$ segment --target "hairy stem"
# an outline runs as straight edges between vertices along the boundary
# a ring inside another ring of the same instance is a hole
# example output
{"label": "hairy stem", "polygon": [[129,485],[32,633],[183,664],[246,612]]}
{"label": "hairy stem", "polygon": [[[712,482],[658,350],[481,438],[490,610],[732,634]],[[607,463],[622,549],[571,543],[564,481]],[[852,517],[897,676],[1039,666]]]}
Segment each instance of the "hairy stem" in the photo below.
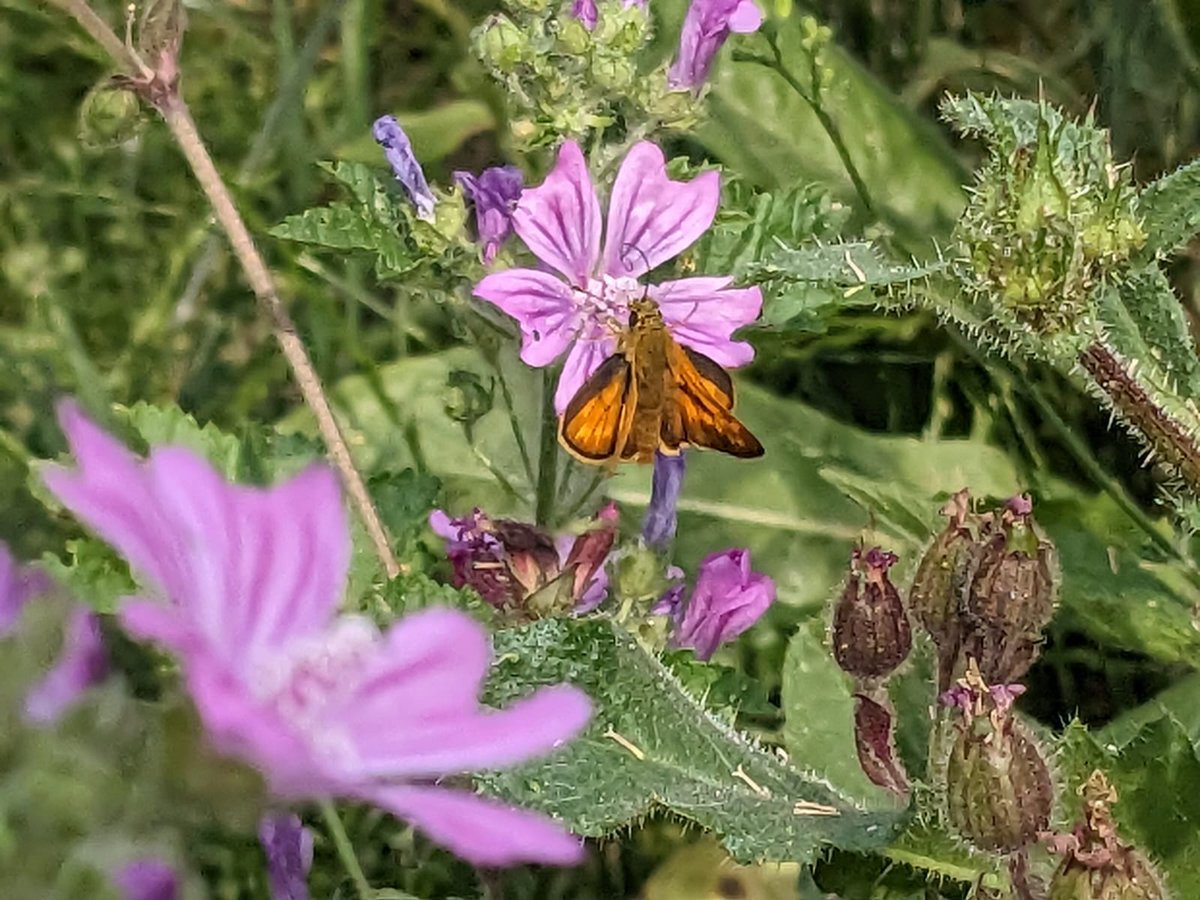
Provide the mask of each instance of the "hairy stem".
{"label": "hairy stem", "polygon": [[553,511],[557,477],[558,427],[557,416],[554,404],[555,385],[553,374],[549,368],[543,371],[541,432],[539,438],[539,452],[535,504],[535,521],[538,526],[545,527],[549,525]]}
{"label": "hairy stem", "polygon": [[322,817],[341,863],[353,883],[360,900],[370,900],[375,894],[363,871],[341,820],[331,801],[325,800],[319,804]]}
{"label": "hairy stem", "polygon": [[202,139],[175,82],[163,83],[83,0],[49,0],[77,20],[121,65],[144,97],[151,98],[182,151],[231,246],[262,309],[270,319],[274,333],[307,405],[312,411],[331,458],[361,518],[389,579],[401,572],[388,537],[335,418],[319,378],[286,307],[277,292],[272,277]]}

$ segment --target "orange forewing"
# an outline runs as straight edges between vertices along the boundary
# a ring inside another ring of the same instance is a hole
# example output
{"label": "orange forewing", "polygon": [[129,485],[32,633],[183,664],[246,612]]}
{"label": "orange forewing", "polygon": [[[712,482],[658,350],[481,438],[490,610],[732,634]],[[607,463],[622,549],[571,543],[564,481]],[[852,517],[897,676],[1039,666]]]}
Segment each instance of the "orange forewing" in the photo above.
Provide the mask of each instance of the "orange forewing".
{"label": "orange forewing", "polygon": [[619,455],[627,438],[635,407],[636,387],[629,362],[621,353],[608,358],[585,383],[570,401],[560,421],[560,440],[570,452],[585,462],[602,463]]}
{"label": "orange forewing", "polygon": [[727,372],[706,356],[672,341],[668,346],[667,361],[668,373],[674,389],[669,391],[662,418],[662,442],[664,450],[674,450],[687,445],[716,450],[741,458],[753,458],[763,455],[764,449],[756,437],[731,413],[734,400],[732,382]]}

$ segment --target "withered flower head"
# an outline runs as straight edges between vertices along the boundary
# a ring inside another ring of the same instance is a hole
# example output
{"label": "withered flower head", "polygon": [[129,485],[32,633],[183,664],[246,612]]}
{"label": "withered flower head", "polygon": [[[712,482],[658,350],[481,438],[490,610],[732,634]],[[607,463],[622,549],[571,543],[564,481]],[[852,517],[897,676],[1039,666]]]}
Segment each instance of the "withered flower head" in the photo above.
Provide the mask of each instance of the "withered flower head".
{"label": "withered flower head", "polygon": [[893,671],[907,656],[911,649],[912,640],[911,627],[900,595],[887,572],[899,559],[895,554],[876,547],[864,552],[857,550],[853,553],[847,583],[835,608],[832,629],[833,653],[840,667],[853,676],[866,679],[879,678]]}

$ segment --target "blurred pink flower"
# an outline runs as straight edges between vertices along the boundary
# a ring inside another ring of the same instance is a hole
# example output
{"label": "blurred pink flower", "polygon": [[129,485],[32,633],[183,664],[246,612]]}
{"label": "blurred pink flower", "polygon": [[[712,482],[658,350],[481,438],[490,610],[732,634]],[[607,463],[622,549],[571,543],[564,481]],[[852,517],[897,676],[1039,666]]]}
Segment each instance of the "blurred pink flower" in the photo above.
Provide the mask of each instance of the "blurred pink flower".
{"label": "blurred pink flower", "polygon": [[731,340],[733,331],[757,318],[763,301],[758,287],[731,288],[732,277],[692,277],[645,286],[638,279],[692,245],[712,224],[719,201],[719,174],[705,171],[689,182],[669,180],[662,151],[651,142],[636,143],[621,163],[611,192],[603,250],[601,206],[579,145],[569,140],[560,147],[555,166],[540,186],[523,190],[513,217],[513,228],[538,259],[561,274],[519,267],[488,275],[477,284],[474,293],[516,319],[523,333],[522,360],[533,367],[547,366],[570,348],[554,400],[560,414],[585,380],[616,350],[618,336],[628,323],[630,302],[647,294],[658,303],[671,336],[724,366],[737,367],[750,361],[755,353],[749,343]]}
{"label": "blurred pink flower", "polygon": [[121,891],[125,900],[177,900],[179,893],[178,879],[173,869],[164,861],[152,857],[131,861],[120,868],[113,877],[113,881]]}
{"label": "blurred pink flower", "polygon": [[0,541],[0,638],[9,634],[15,626],[26,603],[33,598],[49,591],[53,584],[48,574],[36,566],[20,564],[12,555],[7,545]]}
{"label": "blurred pink flower", "polygon": [[309,900],[307,876],[313,862],[313,838],[311,832],[304,827],[299,817],[293,812],[271,812],[263,816],[259,825],[259,838],[266,857],[271,896],[271,900]]}
{"label": "blurred pink flower", "polygon": [[682,601],[682,587],[676,587],[669,591],[654,609],[656,613],[671,615],[674,625],[671,646],[692,649],[700,660],[709,660],[720,645],[733,639],[748,629],[764,614],[776,597],[776,587],[771,577],[751,571],[749,550],[731,549],[709,555],[701,562],[693,590],[685,605]]}
{"label": "blurred pink flower", "polygon": [[668,85],[674,89],[698,89],[708,77],[715,57],[731,33],[752,33],[762,25],[762,13],[752,0],[692,0],[683,22],[677,54],[668,72]]}
{"label": "blurred pink flower", "polygon": [[591,711],[585,694],[567,684],[544,688],[501,711],[480,707],[478,698],[491,656],[486,630],[463,613],[442,608],[406,616],[381,634],[367,618],[335,613],[345,584],[351,547],[346,516],[335,475],[323,465],[314,465],[274,487],[263,489],[228,484],[207,462],[185,448],[159,447],[144,462],[87,419],[73,402],[63,402],[58,415],[80,468],[51,467],[45,474],[46,484],[63,503],[121,552],[159,600],[133,596],[122,601],[119,621],[136,637],[155,640],[177,654],[187,686],[214,747],[257,766],[277,796],[293,799],[336,796],[370,801],[411,822],[438,842],[478,865],[499,866],[524,861],[569,864],[581,859],[581,842],[544,817],[436,783],[442,776],[513,765],[548,752],[583,729]]}
{"label": "blurred pink flower", "polygon": [[584,27],[590,31],[594,29],[598,19],[598,10],[596,0],[573,0],[571,10],[571,15],[582,23]]}
{"label": "blurred pink flower", "polygon": [[109,662],[100,630],[98,617],[89,609],[78,607],[71,612],[64,626],[62,644],[58,659],[47,674],[26,693],[23,716],[28,723],[41,726],[51,725],[70,709],[86,690],[104,679],[109,672]]}

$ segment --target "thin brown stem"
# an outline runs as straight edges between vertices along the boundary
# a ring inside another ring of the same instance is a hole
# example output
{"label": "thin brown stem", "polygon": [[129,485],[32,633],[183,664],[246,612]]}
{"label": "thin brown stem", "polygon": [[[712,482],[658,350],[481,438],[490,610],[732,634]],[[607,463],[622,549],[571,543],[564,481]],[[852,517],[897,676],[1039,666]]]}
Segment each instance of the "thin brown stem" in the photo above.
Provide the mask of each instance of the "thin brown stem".
{"label": "thin brown stem", "polygon": [[138,92],[152,100],[182,151],[231,246],[258,301],[272,323],[272,329],[304,399],[311,410],[331,458],[360,517],[389,578],[393,578],[403,570],[393,553],[389,538],[351,456],[320,381],[284,302],[278,295],[272,277],[204,143],[174,80],[170,84],[154,83],[154,72],[146,67],[84,0],[49,0],[77,20],[127,71],[129,77],[147,86]]}

